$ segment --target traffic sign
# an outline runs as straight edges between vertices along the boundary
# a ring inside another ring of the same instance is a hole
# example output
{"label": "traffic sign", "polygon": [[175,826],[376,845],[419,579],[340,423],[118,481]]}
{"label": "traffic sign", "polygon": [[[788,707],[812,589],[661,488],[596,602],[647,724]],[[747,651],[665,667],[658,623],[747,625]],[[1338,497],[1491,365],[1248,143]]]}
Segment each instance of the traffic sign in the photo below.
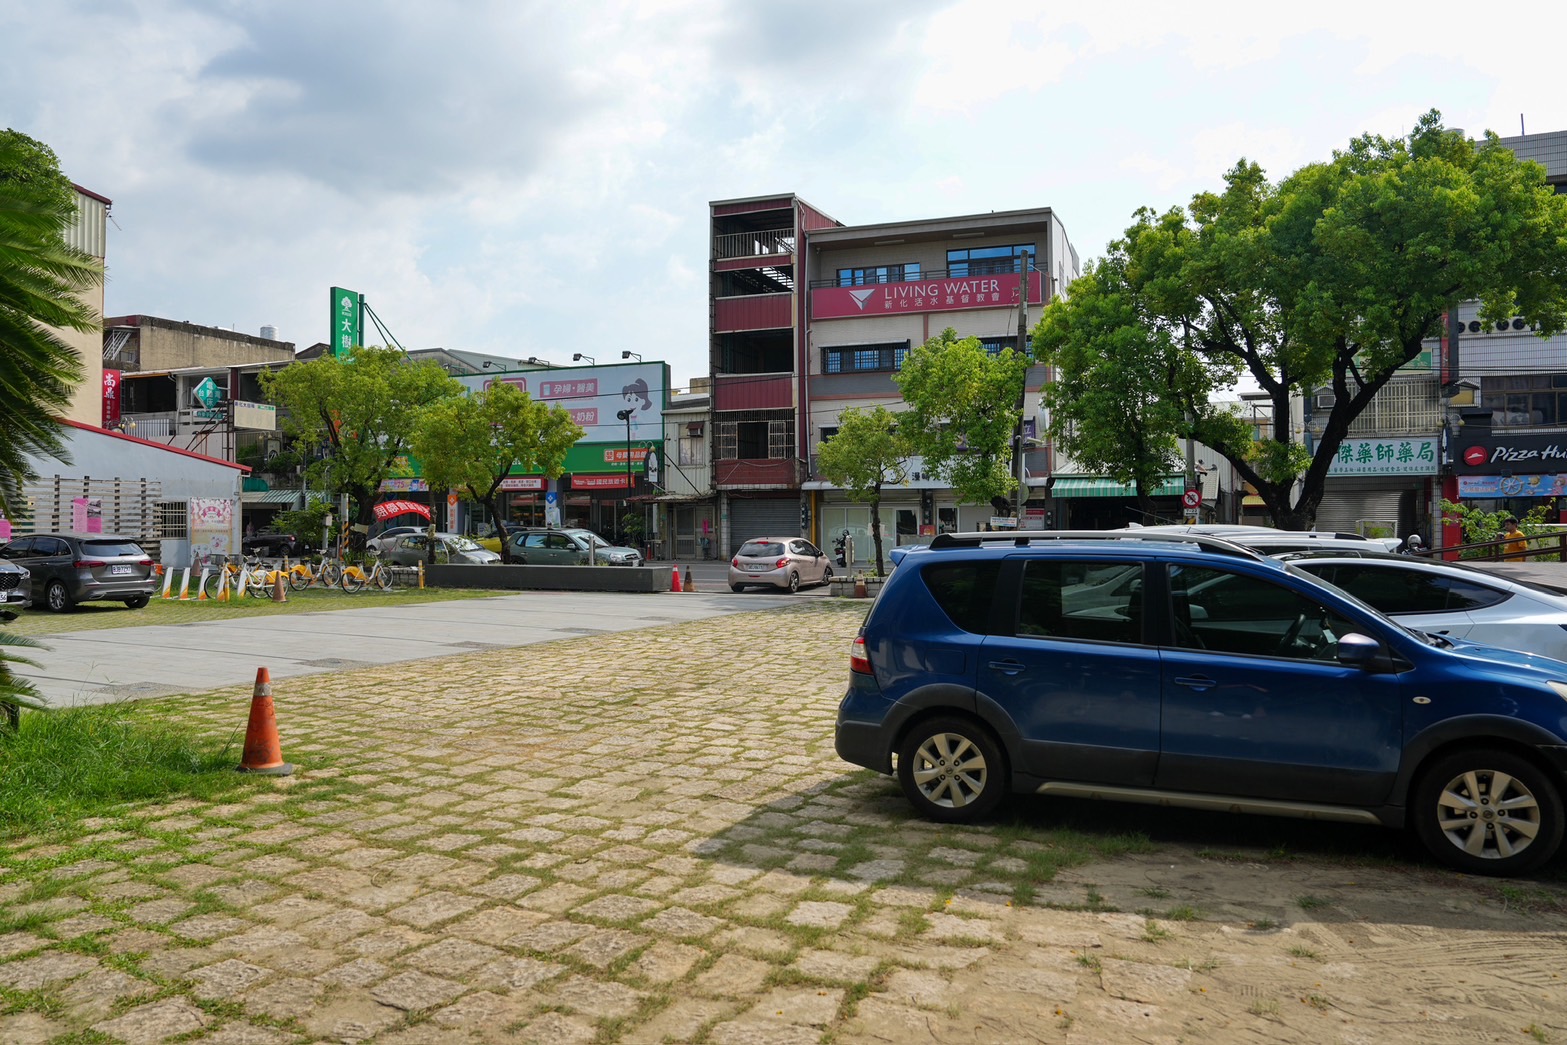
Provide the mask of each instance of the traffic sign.
{"label": "traffic sign", "polygon": [[1195,508],[1200,506],[1202,502],[1202,496],[1200,490],[1196,489],[1187,489],[1182,496],[1182,503],[1185,508]]}

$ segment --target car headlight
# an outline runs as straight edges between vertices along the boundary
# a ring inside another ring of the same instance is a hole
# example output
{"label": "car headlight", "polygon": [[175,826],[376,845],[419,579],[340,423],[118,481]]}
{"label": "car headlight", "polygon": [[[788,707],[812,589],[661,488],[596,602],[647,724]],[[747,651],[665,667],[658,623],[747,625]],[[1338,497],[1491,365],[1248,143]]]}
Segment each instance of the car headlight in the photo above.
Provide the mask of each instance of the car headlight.
{"label": "car headlight", "polygon": [[1567,701],[1567,683],[1555,681],[1549,681],[1548,684],[1559,697]]}

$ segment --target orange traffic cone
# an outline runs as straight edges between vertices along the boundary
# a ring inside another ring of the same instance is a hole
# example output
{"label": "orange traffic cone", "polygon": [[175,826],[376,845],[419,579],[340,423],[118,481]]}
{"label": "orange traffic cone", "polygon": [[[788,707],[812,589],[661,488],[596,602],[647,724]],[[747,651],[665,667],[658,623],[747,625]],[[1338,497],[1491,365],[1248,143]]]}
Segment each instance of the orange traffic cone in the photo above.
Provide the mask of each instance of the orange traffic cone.
{"label": "orange traffic cone", "polygon": [[264,775],[285,776],[293,774],[294,766],[283,761],[276,725],[269,670],[261,666],[257,671],[242,760],[238,771]]}
{"label": "orange traffic cone", "polygon": [[287,602],[287,592],[284,577],[284,571],[280,570],[276,573],[272,595],[272,601],[279,603]]}
{"label": "orange traffic cone", "polygon": [[672,591],[678,593],[683,591],[682,582],[678,565],[673,565],[672,584]]}
{"label": "orange traffic cone", "polygon": [[688,592],[692,592],[696,591],[691,574],[689,564],[685,571],[684,582],[684,590]]}

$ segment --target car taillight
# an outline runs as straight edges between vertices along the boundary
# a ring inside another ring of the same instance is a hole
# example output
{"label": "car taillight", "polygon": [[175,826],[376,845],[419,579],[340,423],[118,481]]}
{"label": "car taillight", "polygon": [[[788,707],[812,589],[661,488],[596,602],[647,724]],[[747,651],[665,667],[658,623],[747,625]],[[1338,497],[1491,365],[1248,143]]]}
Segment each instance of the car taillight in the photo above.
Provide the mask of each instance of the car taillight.
{"label": "car taillight", "polygon": [[780,557],[775,563],[775,569],[782,569],[787,568],[790,564],[790,560],[786,557]]}
{"label": "car taillight", "polygon": [[864,637],[862,635],[856,637],[851,648],[850,663],[850,671],[868,675],[873,674],[872,668],[867,655]]}
{"label": "car taillight", "polygon": [[78,560],[73,563],[74,568],[81,569],[88,569],[102,567],[106,565],[105,561],[91,560]]}
{"label": "car taillight", "polygon": [[153,564],[152,559],[148,558],[139,561],[139,565],[151,567]]}
{"label": "car taillight", "polygon": [[734,558],[733,558],[730,565],[738,570],[741,566],[741,564],[738,555]]}

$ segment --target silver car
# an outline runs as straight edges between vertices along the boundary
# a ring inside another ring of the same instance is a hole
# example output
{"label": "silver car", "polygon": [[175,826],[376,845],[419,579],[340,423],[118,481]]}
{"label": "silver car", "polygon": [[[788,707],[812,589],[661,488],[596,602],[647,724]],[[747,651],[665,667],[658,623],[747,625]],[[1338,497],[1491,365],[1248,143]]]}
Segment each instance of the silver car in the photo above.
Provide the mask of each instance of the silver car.
{"label": "silver car", "polygon": [[1298,553],[1280,556],[1294,566],[1341,589],[1408,627],[1567,661],[1567,596],[1460,564],[1430,561],[1398,555],[1348,555]]}
{"label": "silver car", "polygon": [[1197,534],[1218,537],[1268,555],[1300,551],[1337,551],[1347,555],[1376,554],[1398,550],[1402,543],[1398,538],[1373,538],[1350,532],[1282,530],[1266,526],[1242,524],[1180,524],[1145,526],[1135,524],[1125,528],[1125,532],[1143,533],[1153,535],[1163,532]]}
{"label": "silver car", "polygon": [[0,558],[0,612],[11,606],[23,607],[28,604],[30,579],[29,570],[17,563]]}
{"label": "silver car", "polygon": [[[487,565],[501,562],[501,556],[484,548],[470,538],[458,534],[437,532],[435,536],[436,543],[434,560],[436,564],[460,564]],[[429,535],[421,532],[393,537],[390,547],[383,546],[382,557],[388,561],[403,566],[413,566],[429,561]]]}
{"label": "silver car", "polygon": [[753,586],[767,587],[795,592],[803,585],[828,584],[834,575],[829,558],[810,541],[797,537],[763,537],[746,541],[731,560],[728,572],[728,584],[736,593]]}
{"label": "silver car", "polygon": [[516,529],[508,534],[508,548],[513,562],[529,565],[586,565],[639,566],[643,564],[643,555],[634,548],[613,545],[592,531],[578,528],[554,529]]}

